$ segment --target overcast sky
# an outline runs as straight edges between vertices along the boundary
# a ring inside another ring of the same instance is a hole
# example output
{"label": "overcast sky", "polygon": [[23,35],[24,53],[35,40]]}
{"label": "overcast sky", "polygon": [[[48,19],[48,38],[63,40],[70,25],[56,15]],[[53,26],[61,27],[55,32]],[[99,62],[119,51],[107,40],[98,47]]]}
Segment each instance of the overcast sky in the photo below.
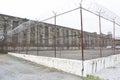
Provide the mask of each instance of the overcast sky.
{"label": "overcast sky", "polygon": [[[49,17],[54,15],[52,11],[54,11],[58,14],[65,11],[73,9],[79,6],[80,0],[0,0],[0,14],[5,14],[19,17],[31,19],[41,20]],[[69,16],[68,15],[64,15],[60,17],[56,20],[58,20],[58,25],[68,26],[72,26],[74,28],[78,28],[76,27],[80,26],[79,21],[79,11],[75,11],[74,13],[69,14]],[[86,31],[91,30],[91,32],[95,32],[97,30],[98,33],[98,27],[95,26],[98,26],[98,19],[97,16],[93,16],[92,14],[86,13],[82,16],[86,16],[84,18],[84,23],[85,29]],[[99,4],[114,12],[115,13],[120,16],[120,1],[118,0],[92,0],[90,1],[94,1]],[[108,29],[111,29],[112,27],[112,24],[113,23],[110,23],[104,20],[101,21],[105,24],[101,24],[104,26],[110,26],[102,29],[104,33],[106,33],[110,31],[111,32],[113,31]],[[52,22],[54,21],[50,22],[50,23],[54,23]],[[92,20],[91,18],[92,15]],[[97,24],[93,24],[96,23],[97,23]],[[116,29],[119,30],[120,30],[120,29]],[[76,17],[75,15],[76,13]],[[69,19],[67,18],[69,17]],[[91,28],[90,26],[91,24]],[[111,27],[111,28],[108,28],[110,27]],[[86,15],[87,14],[89,15]]]}
{"label": "overcast sky", "polygon": [[[53,10],[59,13],[60,12],[75,8],[76,7],[79,5],[80,1],[81,0],[0,0],[0,13],[5,14],[16,16],[28,18],[32,19],[36,18],[40,18],[41,16],[46,14],[48,13],[52,13]],[[91,0],[94,1],[105,7],[118,14],[119,16],[120,12],[120,1],[118,0]]]}

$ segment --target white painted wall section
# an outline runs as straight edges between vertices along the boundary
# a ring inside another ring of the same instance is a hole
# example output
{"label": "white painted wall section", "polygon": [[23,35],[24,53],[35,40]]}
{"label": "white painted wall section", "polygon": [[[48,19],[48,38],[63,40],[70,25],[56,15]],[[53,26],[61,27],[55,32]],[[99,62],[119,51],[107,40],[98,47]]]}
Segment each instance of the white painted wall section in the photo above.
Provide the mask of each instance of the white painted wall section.
{"label": "white painted wall section", "polygon": [[116,55],[112,55],[107,57],[105,57],[94,59],[84,61],[84,76],[89,75],[87,74],[92,74],[106,68],[111,67],[119,63],[120,61],[120,54]]}
{"label": "white painted wall section", "polygon": [[[62,71],[70,73],[81,76],[83,75],[84,76],[88,76],[86,75],[92,74],[101,70],[102,69],[104,69],[108,67],[111,67],[119,63],[120,61],[120,54],[108,56],[109,57],[96,58],[98,59],[85,60],[83,63],[85,64],[83,65],[82,66],[82,62],[83,61],[79,60],[63,59],[61,58],[46,57],[40,56],[28,55],[24,54],[8,53],[8,54],[18,57],[34,62],[38,64],[46,66],[51,68],[55,68],[59,70],[63,70]],[[84,69],[83,74],[82,73],[82,69],[84,65]]]}

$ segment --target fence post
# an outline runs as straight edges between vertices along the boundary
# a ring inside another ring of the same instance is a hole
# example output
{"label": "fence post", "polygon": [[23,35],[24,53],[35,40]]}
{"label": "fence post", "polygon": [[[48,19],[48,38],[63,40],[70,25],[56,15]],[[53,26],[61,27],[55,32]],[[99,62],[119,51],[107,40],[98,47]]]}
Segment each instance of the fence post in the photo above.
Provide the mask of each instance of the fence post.
{"label": "fence post", "polygon": [[28,54],[28,28],[25,33],[26,33],[26,49],[25,47],[26,51],[26,54]]}
{"label": "fence post", "polygon": [[81,23],[80,21],[81,29],[81,34],[80,32],[81,36],[81,46],[82,58],[82,77],[84,74],[84,50],[83,37],[83,20],[82,16],[83,18],[82,11],[82,0],[81,0],[80,5],[80,19]]}
{"label": "fence post", "polygon": [[53,29],[55,29],[54,40],[54,44],[55,56],[56,58],[56,26],[57,28],[56,23],[56,14],[53,10],[54,16],[54,24],[55,28]]}
{"label": "fence post", "polygon": [[113,40],[113,49],[114,53],[113,53],[115,56],[115,18],[113,21],[113,37],[114,35]]}
{"label": "fence post", "polygon": [[100,57],[102,57],[102,38],[101,25],[101,19],[100,14],[101,10],[100,9],[99,16],[99,32],[100,34],[99,41],[100,53]]}
{"label": "fence post", "polygon": [[37,25],[37,57],[38,55],[38,26],[40,25]]}

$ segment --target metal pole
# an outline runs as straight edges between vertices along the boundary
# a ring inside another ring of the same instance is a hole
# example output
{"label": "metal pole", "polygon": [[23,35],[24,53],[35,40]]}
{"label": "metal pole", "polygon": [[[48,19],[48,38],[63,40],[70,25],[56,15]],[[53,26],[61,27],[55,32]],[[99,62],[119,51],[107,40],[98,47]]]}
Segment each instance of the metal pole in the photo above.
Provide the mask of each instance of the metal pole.
{"label": "metal pole", "polygon": [[81,0],[80,5],[80,19],[81,23],[80,21],[81,29],[81,46],[82,58],[82,77],[84,75],[83,71],[84,73],[84,50],[83,37],[83,24],[82,11],[82,0]]}
{"label": "metal pole", "polygon": [[113,36],[114,34],[113,41],[113,46],[114,56],[115,54],[115,19],[113,22]]}
{"label": "metal pole", "polygon": [[7,53],[8,49],[7,51],[7,20],[8,19],[4,18],[4,27],[3,32],[4,36],[3,45],[3,52]]}
{"label": "metal pole", "polygon": [[28,30],[26,30],[26,54],[28,54]]}
{"label": "metal pole", "polygon": [[56,26],[57,28],[56,23],[56,14],[53,10],[54,16],[54,21],[55,29],[54,40],[54,44],[55,54],[55,58],[56,56]]}
{"label": "metal pole", "polygon": [[100,11],[99,14],[99,29],[100,37],[98,38],[100,38],[99,42],[100,52],[100,57],[102,57],[102,39],[101,26],[101,22]]}
{"label": "metal pole", "polygon": [[19,37],[18,36],[19,44],[19,53],[21,53],[21,44],[20,33],[18,33]]}
{"label": "metal pole", "polygon": [[17,35],[18,33],[18,53],[20,53],[20,37],[19,39],[20,36],[18,32]]}
{"label": "metal pole", "polygon": [[81,45],[82,57],[83,62],[84,60],[84,51],[83,38],[83,24],[82,11],[82,0],[81,0],[80,7],[80,15],[81,25],[80,23],[81,27]]}
{"label": "metal pole", "polygon": [[38,24],[37,27],[37,32],[36,30],[37,34],[37,57],[38,55]]}

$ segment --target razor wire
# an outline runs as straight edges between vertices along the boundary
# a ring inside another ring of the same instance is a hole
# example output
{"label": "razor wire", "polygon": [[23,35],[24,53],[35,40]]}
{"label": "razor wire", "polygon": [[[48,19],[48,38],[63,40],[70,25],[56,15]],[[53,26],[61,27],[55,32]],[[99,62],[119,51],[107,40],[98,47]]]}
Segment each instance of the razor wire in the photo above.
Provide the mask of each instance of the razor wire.
{"label": "razor wire", "polygon": [[81,9],[82,7],[82,9],[94,14],[103,18],[109,21],[114,22],[116,23],[114,24],[118,24],[116,25],[120,26],[120,17],[116,14],[108,9],[94,2],[86,1],[88,0],[83,0],[82,5]]}

